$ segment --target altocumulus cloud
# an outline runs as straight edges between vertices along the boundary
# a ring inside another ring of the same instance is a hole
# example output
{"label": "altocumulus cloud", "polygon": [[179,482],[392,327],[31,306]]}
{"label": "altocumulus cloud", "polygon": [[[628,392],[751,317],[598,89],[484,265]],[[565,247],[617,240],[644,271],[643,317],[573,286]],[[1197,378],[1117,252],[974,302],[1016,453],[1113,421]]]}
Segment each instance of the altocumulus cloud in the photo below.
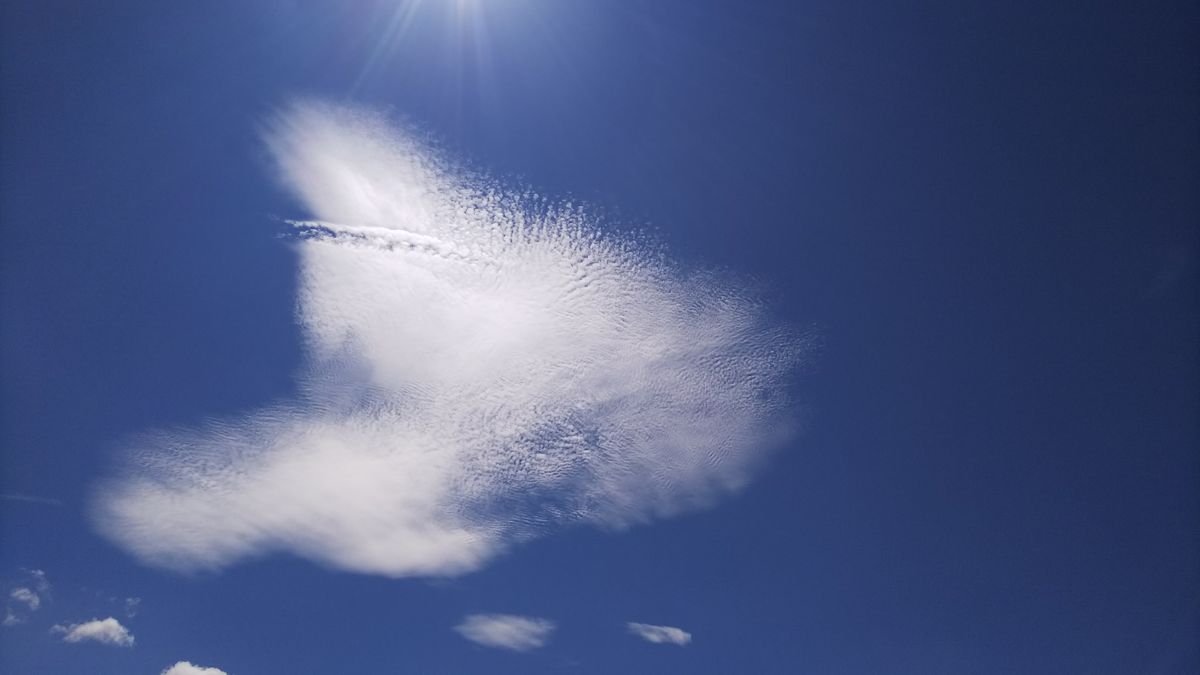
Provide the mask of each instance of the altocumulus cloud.
{"label": "altocumulus cloud", "polygon": [[160,675],[228,675],[226,672],[218,668],[198,666],[186,661],[181,661],[162,671]]}
{"label": "altocumulus cloud", "polygon": [[309,360],[299,398],[203,428],[153,433],[132,444],[128,466],[100,489],[94,513],[100,530],[145,562],[183,571],[218,568],[250,555],[284,550],[342,569],[395,576],[460,574],[477,568],[512,544],[581,522],[613,529],[698,508],[745,485],[754,467],[788,426],[785,381],[805,350],[799,334],[771,320],[758,296],[727,274],[682,269],[665,258],[660,247],[635,237],[607,233],[584,212],[461,170],[421,140],[372,112],[309,102],[290,106],[269,125],[264,136],[285,184],[307,207],[313,219],[293,224],[300,266],[298,312]]}
{"label": "altocumulus cloud", "polygon": [[468,640],[484,646],[519,651],[527,651],[541,647],[547,642],[555,627],[553,622],[545,619],[503,614],[473,614],[465,617],[454,629]]}
{"label": "altocumulus cloud", "polygon": [[117,619],[110,617],[102,620],[94,619],[83,623],[66,625],[57,625],[51,628],[52,633],[62,634],[64,642],[73,643],[92,641],[117,646],[132,647],[135,641],[134,637]]}
{"label": "altocumulus cloud", "polygon": [[626,627],[633,634],[649,642],[662,644],[666,643],[684,646],[691,642],[692,634],[678,627],[629,622]]}

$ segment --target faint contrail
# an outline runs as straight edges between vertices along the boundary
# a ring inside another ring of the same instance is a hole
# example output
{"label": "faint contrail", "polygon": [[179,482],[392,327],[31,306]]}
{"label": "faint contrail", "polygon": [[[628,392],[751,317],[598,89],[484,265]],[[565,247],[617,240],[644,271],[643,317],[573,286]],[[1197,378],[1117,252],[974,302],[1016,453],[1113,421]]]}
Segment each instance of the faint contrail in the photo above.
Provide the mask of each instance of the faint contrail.
{"label": "faint contrail", "polygon": [[0,494],[0,499],[7,501],[12,501],[41,504],[55,506],[62,506],[63,502],[58,499],[35,496],[13,493]]}

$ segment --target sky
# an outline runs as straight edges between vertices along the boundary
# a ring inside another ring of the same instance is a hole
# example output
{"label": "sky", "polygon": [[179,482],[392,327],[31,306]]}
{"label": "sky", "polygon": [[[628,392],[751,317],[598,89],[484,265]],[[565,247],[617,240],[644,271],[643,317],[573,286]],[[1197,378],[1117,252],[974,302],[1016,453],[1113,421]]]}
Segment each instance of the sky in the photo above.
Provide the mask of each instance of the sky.
{"label": "sky", "polygon": [[471,0],[132,2],[5,2],[0,12],[0,477],[0,673],[198,675],[361,673],[1200,673],[1200,167],[1199,10],[1191,3],[939,3]]}

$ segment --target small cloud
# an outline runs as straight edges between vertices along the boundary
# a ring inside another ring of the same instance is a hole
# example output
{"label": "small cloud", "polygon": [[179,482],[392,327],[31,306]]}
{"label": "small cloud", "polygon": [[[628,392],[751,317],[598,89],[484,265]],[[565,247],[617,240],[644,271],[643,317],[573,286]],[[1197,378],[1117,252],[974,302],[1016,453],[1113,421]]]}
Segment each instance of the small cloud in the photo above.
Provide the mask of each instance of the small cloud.
{"label": "small cloud", "polygon": [[45,601],[49,599],[51,587],[43,571],[35,569],[22,569],[21,571],[26,578],[25,585],[12,587],[4,605],[4,617],[0,624],[4,626],[13,626],[27,622],[28,614],[38,610]]}
{"label": "small cloud", "polygon": [[454,629],[465,638],[480,645],[517,651],[526,651],[542,647],[548,640],[555,627],[555,623],[547,619],[501,614],[474,614],[466,616]]}
{"label": "small cloud", "polygon": [[677,627],[630,622],[626,624],[631,633],[649,642],[659,644],[666,643],[684,646],[691,642],[692,634]]}
{"label": "small cloud", "polygon": [[124,603],[126,615],[131,618],[136,616],[140,608],[141,598],[137,597],[130,597],[125,599]]}
{"label": "small cloud", "polygon": [[94,619],[85,623],[66,625],[56,625],[51,629],[51,633],[63,634],[63,641],[70,643],[76,643],[84,641],[94,641],[115,646],[132,647],[135,641],[134,637],[117,619],[110,617],[102,620]]}
{"label": "small cloud", "polygon": [[161,675],[228,675],[226,672],[217,668],[198,666],[186,661],[181,661],[162,671]]}
{"label": "small cloud", "polygon": [[34,611],[38,610],[41,604],[41,600],[38,594],[28,588],[22,587],[16,587],[10,593],[10,597],[13,601],[24,604],[30,611]]}

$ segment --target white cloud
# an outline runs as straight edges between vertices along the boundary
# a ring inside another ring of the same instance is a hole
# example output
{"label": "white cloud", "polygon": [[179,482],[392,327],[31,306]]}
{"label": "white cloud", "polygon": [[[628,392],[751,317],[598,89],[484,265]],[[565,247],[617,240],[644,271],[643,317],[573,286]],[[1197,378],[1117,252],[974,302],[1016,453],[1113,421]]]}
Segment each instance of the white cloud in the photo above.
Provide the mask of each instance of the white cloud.
{"label": "white cloud", "polygon": [[186,661],[182,661],[162,671],[161,675],[227,675],[226,672],[217,668],[198,666]]}
{"label": "white cloud", "polygon": [[124,606],[126,615],[131,618],[135,617],[139,613],[141,602],[141,598],[135,597],[127,597],[124,602]]}
{"label": "white cloud", "polygon": [[473,614],[465,617],[454,629],[467,639],[483,646],[521,651],[526,651],[542,647],[548,640],[555,627],[553,622],[545,619],[503,614]]}
{"label": "white cloud", "polygon": [[667,643],[682,646],[687,645],[692,640],[692,634],[677,627],[630,622],[626,624],[629,631],[647,641],[654,643]]}
{"label": "white cloud", "polygon": [[26,622],[29,614],[38,610],[46,600],[50,599],[51,587],[43,571],[35,569],[21,569],[26,579],[25,585],[12,588],[4,605],[4,617],[0,625],[8,627],[18,625]]}
{"label": "white cloud", "polygon": [[34,611],[38,610],[41,604],[41,600],[37,593],[28,588],[22,587],[16,587],[10,593],[10,599],[25,605],[30,611]]}
{"label": "white cloud", "polygon": [[133,647],[135,638],[117,619],[110,617],[102,620],[96,619],[79,624],[63,625],[55,625],[50,632],[62,634],[64,642],[75,643],[86,641],[93,641],[116,646]]}
{"label": "white cloud", "polygon": [[769,319],[759,298],[725,274],[684,271],[643,240],[609,234],[581,212],[460,171],[415,138],[368,112],[306,103],[284,112],[266,137],[286,183],[320,221],[298,223],[299,315],[310,360],[300,399],[196,430],[148,435],[131,450],[131,462],[120,478],[103,487],[94,515],[101,531],[145,562],[180,570],[214,569],[262,552],[286,551],[343,569],[396,576],[461,574],[477,568],[514,543],[580,522],[614,529],[699,508],[740,487],[788,425],[784,390],[788,373],[803,352],[802,339]]}

